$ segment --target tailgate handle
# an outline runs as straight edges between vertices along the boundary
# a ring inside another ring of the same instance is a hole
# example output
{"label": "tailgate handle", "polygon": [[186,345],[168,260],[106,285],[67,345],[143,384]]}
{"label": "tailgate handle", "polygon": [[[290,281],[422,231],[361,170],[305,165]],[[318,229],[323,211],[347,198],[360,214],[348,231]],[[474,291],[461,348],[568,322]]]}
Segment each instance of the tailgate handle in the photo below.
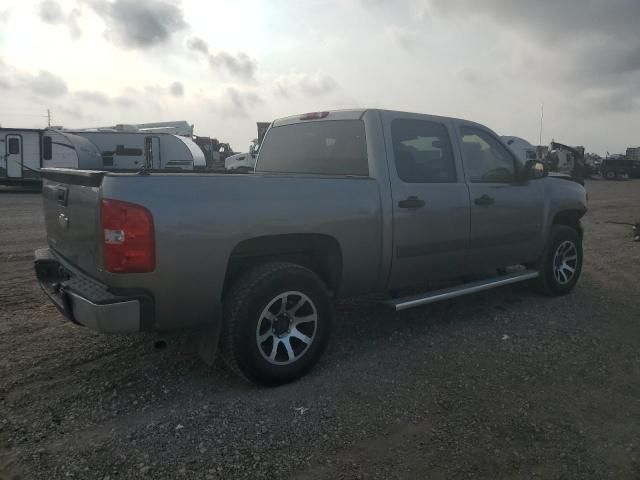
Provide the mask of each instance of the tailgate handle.
{"label": "tailgate handle", "polygon": [[58,204],[63,206],[67,206],[68,198],[68,188],[66,187],[58,187],[57,192],[57,202]]}

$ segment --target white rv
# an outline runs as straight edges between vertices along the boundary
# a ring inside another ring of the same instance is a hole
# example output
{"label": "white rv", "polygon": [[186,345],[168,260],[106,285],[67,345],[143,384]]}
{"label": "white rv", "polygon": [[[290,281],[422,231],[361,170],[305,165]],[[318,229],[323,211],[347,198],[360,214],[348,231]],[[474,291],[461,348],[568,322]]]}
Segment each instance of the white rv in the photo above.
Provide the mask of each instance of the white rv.
{"label": "white rv", "polygon": [[519,137],[513,136],[501,136],[502,140],[521,161],[524,162],[537,159],[537,152],[535,147],[527,141]]}
{"label": "white rv", "polygon": [[22,185],[35,184],[39,183],[39,170],[42,164],[41,147],[41,138],[42,130],[34,129],[4,128],[0,128],[0,184],[9,185]]}
{"label": "white rv", "polygon": [[137,170],[142,168],[191,170],[206,167],[205,155],[201,149],[191,138],[170,133],[142,131],[129,132],[114,130],[84,130],[72,131],[53,129],[34,129],[0,128],[0,185],[40,185],[40,169],[49,167],[112,170]]}
{"label": "white rv", "polygon": [[155,133],[95,130],[80,130],[76,131],[60,130],[46,130],[43,134],[43,146],[52,145],[50,155],[44,155],[43,166],[89,169],[123,170],[147,168],[152,169],[171,169],[190,170],[206,167],[205,155],[195,142],[189,138],[168,133]]}
{"label": "white rv", "polygon": [[42,136],[42,167],[45,168],[55,167],[60,168],[102,169],[103,165],[102,158],[98,149],[91,141],[81,136],[65,132],[54,130],[44,130]]}

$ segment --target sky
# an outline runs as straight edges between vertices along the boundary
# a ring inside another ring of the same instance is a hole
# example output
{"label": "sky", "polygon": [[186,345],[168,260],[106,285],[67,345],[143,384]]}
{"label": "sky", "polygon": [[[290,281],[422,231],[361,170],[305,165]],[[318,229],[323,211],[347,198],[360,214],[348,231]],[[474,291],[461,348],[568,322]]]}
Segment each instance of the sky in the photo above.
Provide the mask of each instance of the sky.
{"label": "sky", "polygon": [[47,109],[51,110],[53,124],[73,128],[177,120],[186,120],[195,125],[195,133],[229,142],[236,151],[245,151],[256,134],[256,123],[298,113],[345,108],[382,108],[457,117],[484,123],[499,134],[520,136],[535,144],[539,143],[542,104],[544,108],[542,143],[547,145],[552,139],[570,145],[582,145],[594,153],[623,153],[628,146],[640,146],[640,0],[247,0],[0,0],[0,125],[7,127],[45,127]]}

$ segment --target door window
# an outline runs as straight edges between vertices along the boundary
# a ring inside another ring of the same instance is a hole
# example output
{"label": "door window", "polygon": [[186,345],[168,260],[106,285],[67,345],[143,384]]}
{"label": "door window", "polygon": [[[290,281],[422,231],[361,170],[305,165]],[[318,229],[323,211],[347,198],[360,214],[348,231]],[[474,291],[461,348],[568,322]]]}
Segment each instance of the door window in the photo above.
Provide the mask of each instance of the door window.
{"label": "door window", "polygon": [[21,153],[20,152],[20,143],[18,138],[10,138],[8,141],[8,146],[9,154],[13,155]]}
{"label": "door window", "polygon": [[506,183],[514,181],[515,177],[515,162],[514,158],[500,142],[489,134],[481,130],[467,127],[461,128],[463,150],[468,177],[471,182],[495,182]]}
{"label": "door window", "polygon": [[391,124],[392,138],[395,162],[398,177],[403,181],[409,183],[448,183],[456,181],[456,170],[449,136],[446,127],[441,124],[428,121],[407,119],[394,119]]}

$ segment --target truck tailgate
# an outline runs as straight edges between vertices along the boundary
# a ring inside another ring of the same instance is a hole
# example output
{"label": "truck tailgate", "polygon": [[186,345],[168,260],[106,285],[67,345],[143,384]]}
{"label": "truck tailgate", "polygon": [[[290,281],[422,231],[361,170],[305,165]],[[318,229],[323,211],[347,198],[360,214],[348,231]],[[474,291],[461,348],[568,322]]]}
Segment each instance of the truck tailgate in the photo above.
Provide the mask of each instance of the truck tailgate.
{"label": "truck tailgate", "polygon": [[101,257],[100,206],[101,198],[100,187],[104,172],[63,169],[43,169],[43,204],[48,243],[54,251],[91,276],[97,277],[102,262]]}

